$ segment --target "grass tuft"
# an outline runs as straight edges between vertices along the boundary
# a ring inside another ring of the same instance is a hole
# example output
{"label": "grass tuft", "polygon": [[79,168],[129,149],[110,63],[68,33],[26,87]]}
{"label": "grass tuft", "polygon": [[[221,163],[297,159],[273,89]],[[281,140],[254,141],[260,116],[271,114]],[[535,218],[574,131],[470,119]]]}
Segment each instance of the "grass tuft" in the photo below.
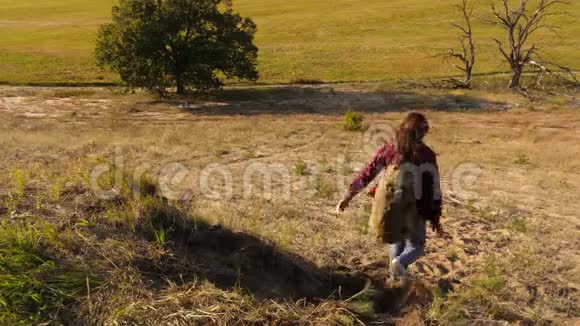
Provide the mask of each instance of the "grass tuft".
{"label": "grass tuft", "polygon": [[13,178],[13,188],[14,194],[18,196],[22,196],[24,195],[26,186],[28,181],[28,177],[24,171],[20,169],[15,169],[12,174]]}
{"label": "grass tuft", "polygon": [[337,187],[335,183],[331,180],[328,178],[318,176],[315,181],[315,187],[317,195],[323,198],[328,199],[332,198],[337,191]]}
{"label": "grass tuft", "polygon": [[295,164],[294,169],[295,174],[296,174],[300,176],[305,176],[309,174],[309,169],[307,163],[302,160],[300,160]]}
{"label": "grass tuft", "polygon": [[352,110],[348,110],[345,114],[344,119],[342,124],[342,128],[347,131],[362,131],[363,129],[364,116],[360,113],[356,112]]}
{"label": "grass tuft", "polygon": [[511,228],[516,231],[519,232],[524,233],[528,230],[526,221],[524,217],[517,217],[515,218],[514,218],[511,224]]}
{"label": "grass tuft", "polygon": [[526,154],[522,153],[521,153],[517,155],[518,156],[514,159],[514,163],[518,165],[529,165],[530,163],[530,159]]}
{"label": "grass tuft", "polygon": [[431,303],[428,307],[426,313],[427,318],[431,320],[441,320],[444,313],[446,296],[443,290],[438,286],[436,286],[431,289],[433,299]]}
{"label": "grass tuft", "polygon": [[43,246],[57,238],[55,229],[47,224],[32,225],[26,224],[15,225],[3,222],[0,229],[0,323],[17,325],[34,324],[49,320],[57,320],[57,316],[61,310],[66,310],[68,305],[85,295],[87,282],[94,287],[99,284],[98,280],[76,265],[58,262],[46,256],[43,251]]}
{"label": "grass tuft", "polygon": [[433,300],[427,311],[427,317],[431,320],[437,321],[437,324],[446,325],[462,325],[468,322],[470,309],[487,310],[480,312],[490,316],[500,311],[498,304],[505,288],[505,284],[504,269],[493,259],[489,258],[484,262],[479,273],[468,279],[465,286],[457,291],[450,293],[447,296],[441,289],[437,287],[432,290],[433,296]]}
{"label": "grass tuft", "polygon": [[160,230],[154,230],[154,234],[156,243],[160,246],[163,246],[167,244],[167,240],[165,234],[165,230],[162,228],[158,229]]}

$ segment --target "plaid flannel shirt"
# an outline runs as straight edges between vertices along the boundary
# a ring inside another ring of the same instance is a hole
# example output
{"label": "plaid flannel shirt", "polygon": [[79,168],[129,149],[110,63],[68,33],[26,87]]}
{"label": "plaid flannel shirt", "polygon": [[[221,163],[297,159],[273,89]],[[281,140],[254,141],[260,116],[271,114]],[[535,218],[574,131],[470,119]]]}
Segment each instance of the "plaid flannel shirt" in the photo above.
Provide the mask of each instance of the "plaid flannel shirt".
{"label": "plaid flannel shirt", "polygon": [[[423,186],[421,199],[417,200],[418,209],[420,214],[427,220],[431,220],[433,224],[438,225],[441,212],[440,184],[439,179],[436,155],[427,145],[422,144],[419,151],[419,157],[418,164],[432,164],[437,172],[435,176],[430,173],[424,173],[423,178]],[[350,186],[350,196],[352,197],[358,193],[373,181],[378,174],[390,164],[399,164],[400,160],[400,155],[397,149],[397,142],[393,140],[378,149],[371,160],[355,177]],[[369,195],[374,196],[375,187],[369,191]]]}

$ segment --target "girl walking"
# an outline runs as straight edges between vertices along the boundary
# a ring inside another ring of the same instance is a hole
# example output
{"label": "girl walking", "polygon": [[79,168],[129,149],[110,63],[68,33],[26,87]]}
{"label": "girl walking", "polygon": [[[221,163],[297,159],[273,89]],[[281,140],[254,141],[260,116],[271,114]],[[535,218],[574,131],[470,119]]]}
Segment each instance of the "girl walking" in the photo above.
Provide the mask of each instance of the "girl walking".
{"label": "girl walking", "polygon": [[[357,174],[344,197],[337,205],[337,210],[342,211],[349,205],[350,201],[374,179],[382,171],[393,167],[398,168],[403,164],[414,167],[414,171],[419,171],[415,192],[416,205],[412,210],[413,228],[403,236],[402,240],[389,244],[390,269],[392,277],[407,277],[407,267],[425,254],[426,230],[426,222],[429,221],[433,230],[441,234],[442,228],[440,223],[441,209],[441,197],[438,168],[435,153],[422,141],[429,130],[429,124],[425,116],[420,113],[409,113],[397,129],[395,137],[387,143],[381,146],[375,154],[372,160]],[[369,193],[374,195],[374,189]]]}

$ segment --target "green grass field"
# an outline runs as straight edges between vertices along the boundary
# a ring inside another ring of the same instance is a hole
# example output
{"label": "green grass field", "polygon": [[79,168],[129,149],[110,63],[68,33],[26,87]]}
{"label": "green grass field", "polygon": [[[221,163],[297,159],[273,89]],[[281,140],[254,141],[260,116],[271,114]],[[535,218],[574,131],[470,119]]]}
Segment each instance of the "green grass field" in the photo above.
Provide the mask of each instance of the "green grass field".
{"label": "green grass field", "polygon": [[[352,0],[297,0],[293,1],[255,0],[236,0],[234,5],[243,15],[252,17],[258,25],[257,45],[260,49],[259,68],[262,82],[285,82],[302,79],[330,81],[382,80],[400,77],[437,76],[457,73],[450,66],[430,57],[427,53],[434,53],[456,44],[456,32],[449,24],[460,19],[454,6],[458,0],[429,1],[425,0],[370,0],[363,3]],[[96,31],[99,25],[108,22],[114,0],[89,1],[85,0],[0,0],[0,83],[93,83],[113,81],[115,76],[96,67],[92,56]],[[559,38],[548,32],[536,35],[536,41],[546,49],[545,57],[580,70],[580,26],[577,22],[580,12],[580,2],[574,1],[568,9],[572,15],[557,18],[562,28]],[[500,31],[484,23],[484,19],[489,15],[488,1],[474,1],[476,5],[474,25],[479,56],[475,73],[491,73],[505,70],[491,38]]]}

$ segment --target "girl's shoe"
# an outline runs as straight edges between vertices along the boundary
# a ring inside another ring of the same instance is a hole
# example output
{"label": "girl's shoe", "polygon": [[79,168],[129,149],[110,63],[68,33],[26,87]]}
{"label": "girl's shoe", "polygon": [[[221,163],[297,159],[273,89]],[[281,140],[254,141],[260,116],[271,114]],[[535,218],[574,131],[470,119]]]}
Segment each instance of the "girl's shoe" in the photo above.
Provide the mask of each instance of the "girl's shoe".
{"label": "girl's shoe", "polygon": [[405,267],[400,263],[398,258],[396,258],[391,261],[390,266],[390,271],[391,275],[394,279],[407,278],[408,274],[408,273]]}

